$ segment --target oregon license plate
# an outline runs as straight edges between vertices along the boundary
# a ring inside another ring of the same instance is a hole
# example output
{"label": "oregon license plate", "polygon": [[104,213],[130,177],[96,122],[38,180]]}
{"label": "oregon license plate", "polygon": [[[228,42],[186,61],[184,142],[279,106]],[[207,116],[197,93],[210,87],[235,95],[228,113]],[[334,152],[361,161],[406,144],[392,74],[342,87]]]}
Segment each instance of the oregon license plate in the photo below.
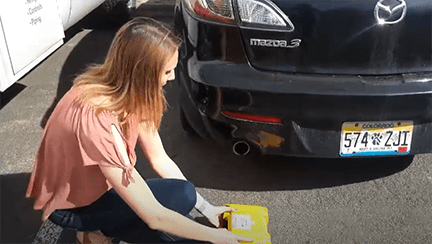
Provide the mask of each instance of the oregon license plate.
{"label": "oregon license plate", "polygon": [[404,155],[410,153],[413,128],[413,121],[382,121],[378,122],[343,122],[340,145],[340,155],[344,157],[353,156],[367,156],[390,155]]}

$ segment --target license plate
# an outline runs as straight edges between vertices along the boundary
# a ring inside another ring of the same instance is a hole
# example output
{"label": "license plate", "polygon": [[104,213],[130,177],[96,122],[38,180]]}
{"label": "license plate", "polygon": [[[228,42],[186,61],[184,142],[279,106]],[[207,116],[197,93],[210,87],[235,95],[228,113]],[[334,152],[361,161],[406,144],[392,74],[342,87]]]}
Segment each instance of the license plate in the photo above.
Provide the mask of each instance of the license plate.
{"label": "license plate", "polygon": [[405,155],[410,152],[413,129],[413,121],[381,121],[377,122],[343,122],[340,145],[340,155],[344,157],[355,156],[368,156],[391,155]]}

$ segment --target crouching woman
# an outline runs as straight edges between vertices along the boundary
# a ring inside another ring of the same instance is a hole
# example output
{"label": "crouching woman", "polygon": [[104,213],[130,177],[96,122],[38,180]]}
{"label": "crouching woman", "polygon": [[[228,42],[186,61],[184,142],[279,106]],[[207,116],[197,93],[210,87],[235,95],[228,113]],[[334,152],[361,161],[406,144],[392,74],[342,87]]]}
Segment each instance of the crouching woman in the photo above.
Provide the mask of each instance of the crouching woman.
{"label": "crouching woman", "polygon": [[[170,80],[174,80],[174,69],[177,65],[179,40],[171,31],[162,24],[149,18],[135,18],[120,28],[113,41],[103,64],[90,67],[75,79],[73,86],[58,103],[45,128],[41,144],[34,165],[26,195],[35,198],[34,209],[43,209],[43,220],[48,219],[61,226],[78,230],[77,239],[78,243],[110,243],[112,237],[127,241],[140,235],[142,243],[153,233],[158,233],[160,239],[169,242],[192,240],[214,243],[232,244],[251,240],[234,234],[223,228],[212,228],[198,223],[186,217],[194,206],[203,213],[215,226],[219,226],[219,217],[223,212],[234,210],[227,207],[214,207],[203,199],[164,150],[158,131],[166,104],[162,87]],[[135,146],[138,141],[152,168],[163,178],[145,181],[134,167],[136,161]]]}

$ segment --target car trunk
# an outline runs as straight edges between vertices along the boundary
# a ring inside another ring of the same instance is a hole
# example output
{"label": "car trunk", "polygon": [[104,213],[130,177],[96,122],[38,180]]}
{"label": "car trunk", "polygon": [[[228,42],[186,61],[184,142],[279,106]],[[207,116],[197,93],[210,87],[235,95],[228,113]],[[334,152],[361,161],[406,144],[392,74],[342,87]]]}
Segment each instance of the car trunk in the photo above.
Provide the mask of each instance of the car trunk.
{"label": "car trunk", "polygon": [[[432,71],[431,50],[431,20],[432,6],[429,0],[407,1],[405,16],[401,10],[391,15],[379,8],[378,16],[384,20],[398,22],[391,24],[379,24],[374,11],[378,1],[364,0],[345,1],[323,0],[273,0],[274,4],[278,6],[288,17],[296,28],[292,31],[273,31],[245,28],[241,28],[242,37],[249,61],[257,69],[270,71],[327,74],[382,75]],[[390,5],[391,9],[401,2],[398,0],[381,0],[383,6]],[[297,39],[301,39],[300,46],[291,48],[284,47],[281,43],[286,41],[287,45],[298,43]]]}

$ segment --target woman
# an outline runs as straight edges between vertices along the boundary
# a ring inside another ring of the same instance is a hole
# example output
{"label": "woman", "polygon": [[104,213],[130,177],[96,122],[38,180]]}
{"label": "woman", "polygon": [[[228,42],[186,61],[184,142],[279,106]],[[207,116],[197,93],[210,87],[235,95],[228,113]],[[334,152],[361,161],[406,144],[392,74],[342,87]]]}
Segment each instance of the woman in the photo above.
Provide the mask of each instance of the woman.
{"label": "woman", "polygon": [[[212,224],[219,227],[219,216],[224,212],[234,210],[227,207],[215,207],[206,202],[195,190],[192,184],[188,182],[178,167],[165,152],[158,131],[166,104],[162,87],[170,80],[174,80],[174,69],[177,64],[179,41],[163,24],[149,18],[136,18],[125,24],[116,34],[105,61],[102,65],[92,67],[75,79],[74,85],[58,103],[46,126],[41,144],[27,190],[27,196],[36,198],[34,208],[43,210],[43,220],[48,219],[66,228],[73,228],[78,230],[77,240],[81,243],[91,243],[91,238],[96,243],[102,243],[105,235],[127,241],[138,233],[150,234],[156,232],[173,241],[173,236],[214,243],[236,243],[253,240],[232,234],[225,229],[211,228],[197,223],[186,217],[194,206],[207,217]],[[144,181],[134,167],[136,160],[134,149],[138,141],[153,168],[163,179]],[[115,128],[121,135],[127,153],[122,154],[121,145],[117,147],[111,128]]]}

